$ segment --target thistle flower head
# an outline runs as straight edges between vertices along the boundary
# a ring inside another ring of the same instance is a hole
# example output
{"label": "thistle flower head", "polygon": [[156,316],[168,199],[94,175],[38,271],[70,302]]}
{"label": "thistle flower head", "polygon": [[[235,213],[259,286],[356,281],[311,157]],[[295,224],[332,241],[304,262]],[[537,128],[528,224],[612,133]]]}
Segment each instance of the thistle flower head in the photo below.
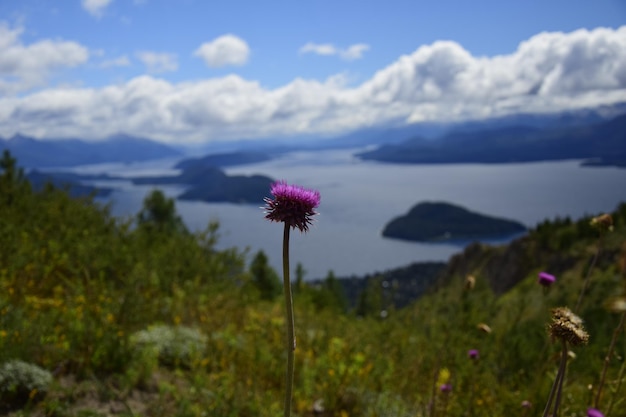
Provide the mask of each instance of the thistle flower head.
{"label": "thistle flower head", "polygon": [[567,307],[559,307],[552,310],[552,321],[548,327],[549,334],[555,339],[560,339],[568,342],[575,346],[587,344],[588,342],[589,336],[585,329],[584,330],[582,319],[569,310]]}
{"label": "thistle flower head", "polygon": [[468,351],[468,357],[473,360],[475,360],[479,359],[479,351],[475,349],[472,349]]}
{"label": "thistle flower head", "polygon": [[600,411],[596,409],[592,408],[589,408],[587,411],[587,416],[590,417],[604,417],[604,414]]}
{"label": "thistle flower head", "polygon": [[546,287],[550,287],[556,281],[556,277],[546,272],[540,272],[538,275],[538,283],[543,286]]}
{"label": "thistle flower head", "polygon": [[290,185],[283,181],[278,181],[271,185],[270,191],[275,199],[265,198],[264,200],[266,204],[265,209],[266,213],[265,218],[271,221],[279,222],[283,222],[292,228],[297,228],[302,232],[308,231],[308,227],[312,222],[312,217],[318,213],[314,210],[319,206],[320,200],[320,192],[308,189],[295,185]]}

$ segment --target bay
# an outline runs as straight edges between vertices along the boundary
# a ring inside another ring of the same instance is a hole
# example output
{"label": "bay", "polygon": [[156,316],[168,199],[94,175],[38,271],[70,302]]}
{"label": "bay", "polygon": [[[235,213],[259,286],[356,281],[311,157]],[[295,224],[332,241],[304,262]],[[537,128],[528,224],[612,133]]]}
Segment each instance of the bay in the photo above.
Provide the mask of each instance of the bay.
{"label": "bay", "polygon": [[[323,278],[331,269],[337,276],[364,275],[421,261],[444,260],[463,249],[462,245],[443,243],[425,244],[382,238],[381,232],[385,224],[394,217],[405,213],[416,203],[426,201],[443,201],[460,205],[477,212],[519,221],[530,227],[547,218],[570,216],[575,219],[588,214],[592,215],[614,210],[621,201],[626,201],[626,170],[609,167],[580,167],[580,161],[570,161],[500,164],[400,165],[358,160],[352,155],[359,150],[341,150],[292,152],[270,161],[225,169],[228,174],[261,174],[319,190],[322,197],[318,215],[308,233],[292,232],[291,245],[292,267],[299,261],[308,272],[307,279]],[[281,259],[282,225],[265,221],[261,201],[255,205],[177,201],[177,210],[192,230],[202,229],[213,219],[220,223],[219,248],[248,248],[248,261],[257,250],[264,250],[274,267],[280,271]],[[109,196],[113,214],[119,216],[132,216],[141,209],[143,199],[153,186],[133,186],[130,182],[118,181],[119,189]],[[79,168],[78,172],[104,172],[114,175],[151,175],[176,174],[171,168],[176,161],[166,160],[130,165],[111,164]],[[185,189],[180,186],[161,187],[168,196],[175,197]]]}

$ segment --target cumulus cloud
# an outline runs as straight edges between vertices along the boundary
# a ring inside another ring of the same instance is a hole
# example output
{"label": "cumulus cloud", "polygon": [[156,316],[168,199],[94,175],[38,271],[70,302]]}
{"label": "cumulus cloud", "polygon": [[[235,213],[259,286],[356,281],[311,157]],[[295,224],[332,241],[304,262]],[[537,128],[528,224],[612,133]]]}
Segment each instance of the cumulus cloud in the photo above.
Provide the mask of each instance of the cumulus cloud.
{"label": "cumulus cloud", "polygon": [[151,73],[155,73],[172,72],[178,70],[178,63],[176,55],[167,53],[160,53],[149,51],[141,51],[136,54],[137,58],[147,67],[147,71]]}
{"label": "cumulus cloud", "polygon": [[208,67],[239,66],[244,65],[249,59],[250,49],[247,43],[242,39],[234,35],[228,34],[219,37],[209,42],[203,43],[194,53],[195,56],[202,58]]}
{"label": "cumulus cloud", "polygon": [[369,45],[362,43],[352,45],[344,49],[338,48],[332,44],[328,43],[324,44],[320,44],[309,42],[301,47],[299,51],[300,54],[312,53],[317,55],[330,56],[336,55],[345,60],[350,61],[362,58],[363,54],[370,49]]}
{"label": "cumulus cloud", "polygon": [[81,3],[83,8],[90,14],[95,17],[101,17],[104,11],[112,2],[112,0],[82,0]]}
{"label": "cumulus cloud", "polygon": [[20,43],[20,38],[23,28],[11,28],[7,25],[0,22],[0,94],[14,94],[43,84],[55,69],[75,67],[86,62],[89,57],[89,50],[76,42],[56,40],[43,40],[26,45]]}
{"label": "cumulus cloud", "polygon": [[18,132],[39,137],[69,137],[100,138],[118,132],[153,138],[167,142],[199,142],[215,139],[306,134],[335,134],[392,120],[419,121],[446,121],[492,117],[522,112],[552,112],[622,102],[626,96],[626,26],[616,29],[581,30],[570,33],[541,33],[520,44],[513,53],[492,57],[476,57],[455,42],[438,42],[420,47],[412,53],[401,57],[358,86],[351,86],[339,75],[324,81],[297,79],[279,88],[269,89],[256,82],[233,75],[190,82],[173,83],[147,75],[117,85],[100,88],[53,88],[17,97],[0,97],[0,136],[9,137]]}

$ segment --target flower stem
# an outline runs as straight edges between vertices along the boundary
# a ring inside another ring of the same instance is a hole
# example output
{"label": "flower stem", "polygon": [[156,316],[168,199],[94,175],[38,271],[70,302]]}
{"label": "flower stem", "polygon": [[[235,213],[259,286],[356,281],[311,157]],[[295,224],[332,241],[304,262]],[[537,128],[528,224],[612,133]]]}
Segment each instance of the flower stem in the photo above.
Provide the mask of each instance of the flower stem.
{"label": "flower stem", "polygon": [[284,407],[284,416],[289,417],[291,414],[291,407],[293,387],[294,367],[294,353],[296,346],[294,323],[293,306],[290,277],[289,256],[289,246],[290,226],[286,221],[284,224],[283,249],[283,269],[284,291],[287,320],[286,319],[287,335],[286,341],[287,357],[286,387]]}
{"label": "flower stem", "polygon": [[561,400],[563,381],[564,383],[566,369],[566,365],[568,354],[567,345],[565,341],[563,341],[563,345],[561,365],[562,369],[561,372],[561,376],[558,387],[556,395],[554,411],[553,416],[558,417],[558,412]]}
{"label": "flower stem", "polygon": [[[564,377],[566,367],[567,357],[567,345],[565,341],[563,341],[562,353],[561,354],[561,359],[558,371],[555,380],[551,389],[547,403],[543,413],[542,417],[547,417],[551,414],[549,412],[552,405],[552,402],[558,389],[562,386],[562,381]],[[556,412],[558,409],[558,401],[560,401],[560,392],[555,407],[555,411],[552,415],[556,416]]]}
{"label": "flower stem", "polygon": [[598,408],[605,379],[607,370],[614,350],[616,340],[623,328],[625,323],[626,315],[625,311],[621,316],[620,322],[614,331],[613,334],[608,351],[605,357],[600,379],[594,402],[594,408]]}
{"label": "flower stem", "polygon": [[600,236],[599,240],[598,238],[597,248],[591,262],[584,280],[582,289],[580,293],[575,307],[573,311],[574,313],[578,313],[580,307],[582,302],[582,299],[586,291],[587,286],[593,269],[598,259],[601,250],[602,244],[602,236]]}

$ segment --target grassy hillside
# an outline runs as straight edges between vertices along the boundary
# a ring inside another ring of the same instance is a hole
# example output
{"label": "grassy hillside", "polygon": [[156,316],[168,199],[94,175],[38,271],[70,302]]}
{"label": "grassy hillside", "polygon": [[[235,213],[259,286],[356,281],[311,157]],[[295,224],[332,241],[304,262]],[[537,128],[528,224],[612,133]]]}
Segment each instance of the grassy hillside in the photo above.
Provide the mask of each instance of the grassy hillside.
{"label": "grassy hillside", "polygon": [[[220,229],[213,223],[202,233],[190,233],[180,223],[173,202],[156,193],[146,200],[143,211],[134,219],[119,220],[89,199],[74,199],[52,186],[35,193],[6,154],[0,177],[0,414],[44,416],[274,416],[281,413],[284,382],[284,313],[280,298],[275,297],[276,274],[257,255],[253,268],[248,266],[244,250],[215,250]],[[594,399],[607,349],[623,314],[607,310],[607,301],[626,292],[626,205],[613,214],[615,231],[601,235],[588,224],[590,219],[546,221],[525,238],[507,247],[472,246],[449,263],[434,288],[406,308],[380,310],[381,286],[371,286],[362,310],[345,312],[333,285],[314,288],[300,281],[294,290],[297,338],[294,413],[299,416],[462,416],[541,415],[558,367],[559,344],[552,342],[545,331],[553,306],[575,306],[585,281],[587,285],[578,312],[590,335],[589,345],[572,348],[563,388],[562,416],[583,416]],[[598,407],[613,417],[624,416],[626,339],[622,327],[611,354]],[[557,282],[548,290],[536,283],[539,270],[557,275]],[[586,282],[588,268],[598,248],[600,252]],[[471,349],[480,351],[477,359],[467,357]]]}

